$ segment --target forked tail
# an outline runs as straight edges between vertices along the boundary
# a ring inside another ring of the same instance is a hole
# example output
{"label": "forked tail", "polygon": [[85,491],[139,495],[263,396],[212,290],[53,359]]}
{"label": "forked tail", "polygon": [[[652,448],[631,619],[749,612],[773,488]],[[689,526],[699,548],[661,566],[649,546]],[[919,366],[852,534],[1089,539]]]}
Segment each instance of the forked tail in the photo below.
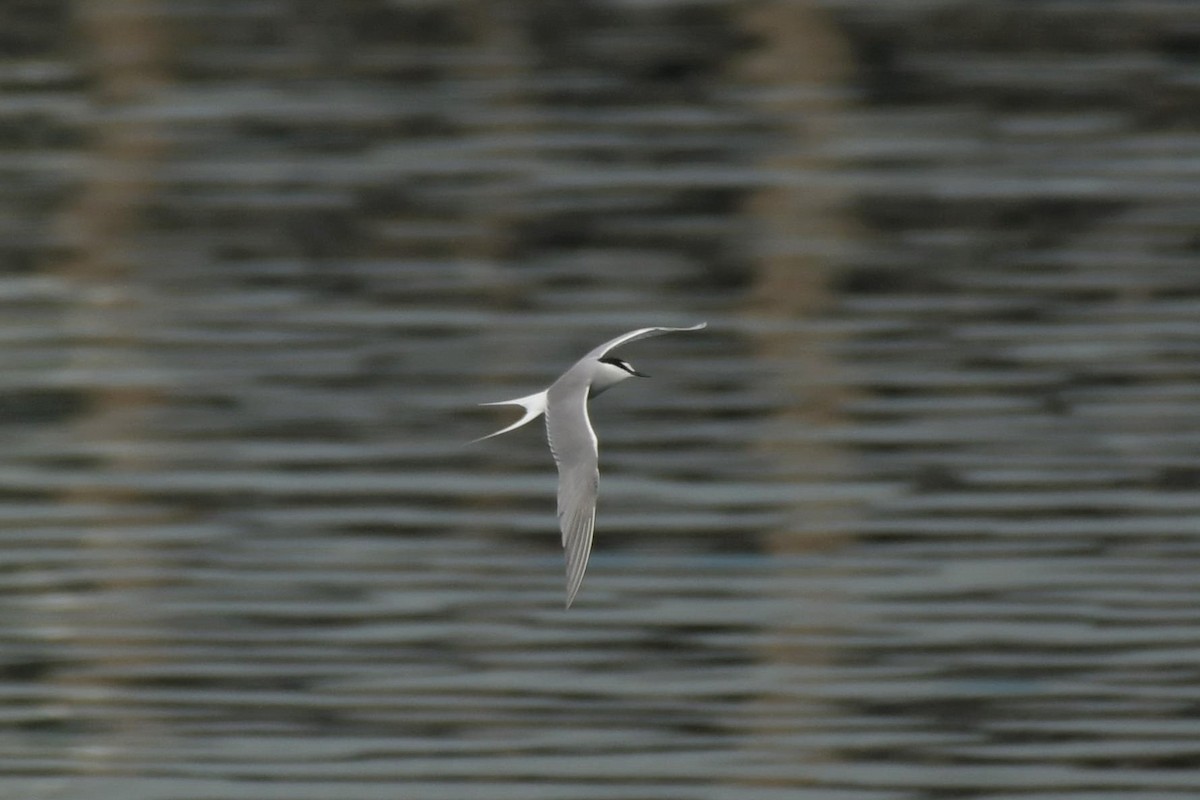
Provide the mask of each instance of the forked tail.
{"label": "forked tail", "polygon": [[501,401],[479,404],[483,406],[508,405],[518,405],[524,408],[524,416],[515,423],[493,433],[476,439],[469,443],[475,443],[511,431],[524,425],[540,416],[545,412],[547,403],[547,391],[543,391],[524,397]]}

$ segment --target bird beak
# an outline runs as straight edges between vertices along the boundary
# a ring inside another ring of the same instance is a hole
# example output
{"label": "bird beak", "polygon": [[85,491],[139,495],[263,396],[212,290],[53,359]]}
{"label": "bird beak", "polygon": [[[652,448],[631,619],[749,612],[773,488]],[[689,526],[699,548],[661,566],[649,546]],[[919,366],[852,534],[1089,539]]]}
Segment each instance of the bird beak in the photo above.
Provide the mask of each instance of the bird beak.
{"label": "bird beak", "polygon": [[649,378],[652,377],[636,370],[632,370],[632,374],[637,377],[644,378]]}

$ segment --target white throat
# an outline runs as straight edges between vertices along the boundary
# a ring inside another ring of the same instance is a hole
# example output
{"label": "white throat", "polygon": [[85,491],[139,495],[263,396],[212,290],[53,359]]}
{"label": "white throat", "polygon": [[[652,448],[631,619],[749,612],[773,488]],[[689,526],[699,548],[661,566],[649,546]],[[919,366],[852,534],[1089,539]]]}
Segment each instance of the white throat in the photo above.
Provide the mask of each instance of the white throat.
{"label": "white throat", "polygon": [[595,368],[589,390],[589,397],[594,397],[616,384],[633,377],[630,373],[619,367],[604,362],[596,361]]}

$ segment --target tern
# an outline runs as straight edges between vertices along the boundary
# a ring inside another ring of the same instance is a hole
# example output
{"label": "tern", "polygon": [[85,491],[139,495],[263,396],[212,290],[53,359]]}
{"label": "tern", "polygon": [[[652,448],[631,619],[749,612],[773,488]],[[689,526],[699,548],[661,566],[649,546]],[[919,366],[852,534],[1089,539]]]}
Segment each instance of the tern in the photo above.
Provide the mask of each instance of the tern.
{"label": "tern", "polygon": [[589,558],[593,537],[598,489],[598,443],[588,415],[587,400],[632,377],[650,377],[635,370],[629,362],[607,354],[623,344],[672,332],[692,331],[705,328],[706,322],[688,327],[647,327],[628,332],[596,347],[567,370],[545,390],[515,399],[480,404],[484,406],[513,405],[524,407],[524,416],[515,423],[474,441],[479,442],[516,429],[544,414],[546,418],[547,438],[559,475],[557,513],[566,563],[566,608],[570,607],[580,587]]}

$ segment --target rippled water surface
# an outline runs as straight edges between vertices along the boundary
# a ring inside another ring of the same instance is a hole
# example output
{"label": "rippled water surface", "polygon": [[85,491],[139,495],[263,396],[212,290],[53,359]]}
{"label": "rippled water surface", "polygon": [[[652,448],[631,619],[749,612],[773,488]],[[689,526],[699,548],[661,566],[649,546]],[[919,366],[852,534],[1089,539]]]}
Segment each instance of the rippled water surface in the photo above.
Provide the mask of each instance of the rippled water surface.
{"label": "rippled water surface", "polygon": [[[450,4],[169,3],[95,4],[71,17],[5,11],[17,55],[0,70],[5,265],[0,272],[0,515],[5,553],[0,578],[0,796],[100,800],[446,799],[665,800],[1157,799],[1194,797],[1200,760],[1200,371],[1196,63],[1180,54],[1179,24],[1197,16],[1189,4],[1033,4],[1034,41],[1014,23],[1012,4],[860,3],[483,5],[468,13]],[[476,404],[537,391],[595,344],[635,327],[706,321],[707,330],[637,342],[620,353],[655,379],[621,385],[592,404],[602,469],[596,550],[576,605],[565,612],[553,465],[540,424],[468,447],[515,415]]]}

